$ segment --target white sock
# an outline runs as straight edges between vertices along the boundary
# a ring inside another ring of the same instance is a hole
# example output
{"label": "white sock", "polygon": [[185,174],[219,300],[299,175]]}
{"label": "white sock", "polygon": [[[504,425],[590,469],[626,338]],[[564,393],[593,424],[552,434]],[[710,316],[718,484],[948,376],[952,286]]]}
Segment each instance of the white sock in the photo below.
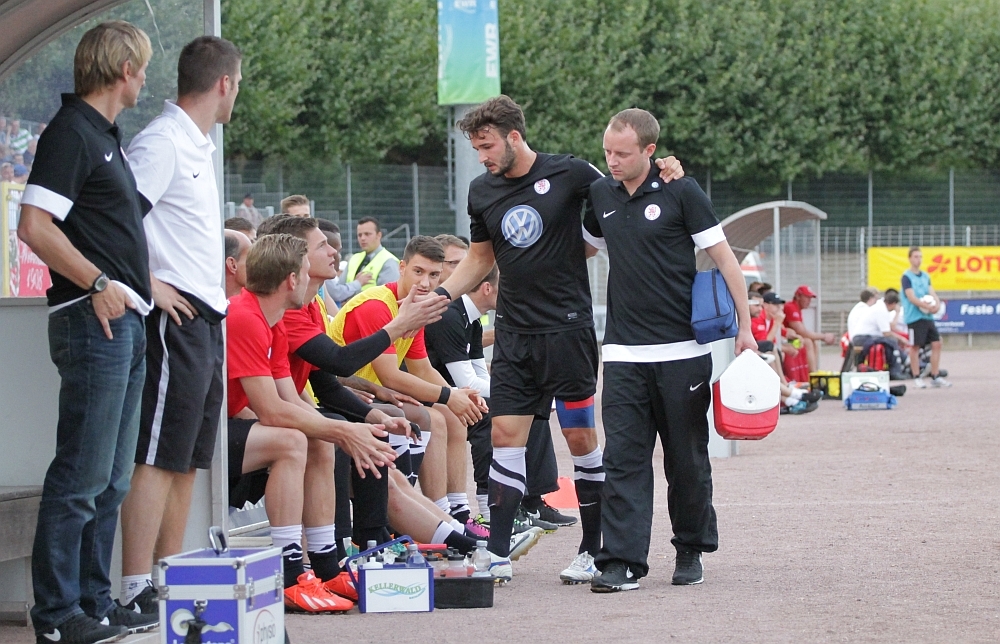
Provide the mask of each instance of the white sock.
{"label": "white sock", "polygon": [[448,501],[451,508],[464,508],[468,509],[468,495],[465,493],[448,493],[447,496]]}
{"label": "white sock", "polygon": [[801,400],[802,396],[806,393],[806,390],[792,387],[791,390],[790,397],[796,400]]}
{"label": "white sock", "polygon": [[444,513],[449,513],[450,507],[447,495],[438,499],[434,501],[435,505],[441,509]]}
{"label": "white sock", "polygon": [[456,531],[446,522],[442,521],[437,527],[432,537],[431,542],[437,544],[441,544],[445,543],[445,539],[452,533]]}
{"label": "white sock", "polygon": [[524,495],[526,470],[525,455],[526,447],[493,447],[493,462],[512,474],[512,477],[499,471],[491,465],[490,472],[490,479],[516,489]]}
{"label": "white sock", "polygon": [[490,512],[488,502],[488,494],[477,494],[476,497],[479,512],[483,517],[485,521],[489,522],[490,518]]}
{"label": "white sock", "polygon": [[793,406],[799,402],[799,400],[791,396],[789,396],[785,398],[784,397],[783,401],[785,405],[789,407]]}
{"label": "white sock", "polygon": [[121,594],[120,601],[122,605],[127,605],[147,587],[152,585],[152,578],[151,574],[140,574],[136,575],[123,576],[121,582]]}
{"label": "white sock", "polygon": [[459,522],[455,519],[451,519],[448,524],[457,532],[464,535],[464,526]]}
{"label": "white sock", "polygon": [[296,525],[282,526],[271,526],[270,531],[271,538],[274,546],[281,548],[293,544],[300,544],[302,539],[303,528],[301,524]]}
{"label": "white sock", "polygon": [[304,531],[307,547],[309,552],[325,553],[336,549],[335,530],[335,525],[327,525],[329,526],[310,527],[306,527]]}

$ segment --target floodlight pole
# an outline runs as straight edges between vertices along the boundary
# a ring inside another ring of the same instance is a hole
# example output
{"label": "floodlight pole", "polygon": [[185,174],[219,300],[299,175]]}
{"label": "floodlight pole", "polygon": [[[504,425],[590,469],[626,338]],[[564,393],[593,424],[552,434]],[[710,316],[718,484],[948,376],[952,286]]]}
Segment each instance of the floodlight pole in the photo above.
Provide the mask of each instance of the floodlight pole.
{"label": "floodlight pole", "polygon": [[773,213],[774,265],[775,269],[774,288],[774,292],[781,296],[781,273],[780,228],[780,206],[774,206]]}

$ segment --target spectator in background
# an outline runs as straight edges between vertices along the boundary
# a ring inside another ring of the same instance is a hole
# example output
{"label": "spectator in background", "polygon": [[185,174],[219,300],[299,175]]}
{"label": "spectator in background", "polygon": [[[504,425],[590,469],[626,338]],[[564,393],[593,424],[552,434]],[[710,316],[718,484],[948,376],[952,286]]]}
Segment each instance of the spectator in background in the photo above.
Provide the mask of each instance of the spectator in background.
{"label": "spectator in background", "polygon": [[919,350],[927,344],[931,344],[930,384],[934,387],[950,387],[951,383],[943,379],[939,373],[939,367],[942,344],[932,315],[940,310],[940,300],[931,285],[931,279],[928,273],[921,270],[922,253],[919,247],[911,247],[909,251],[910,268],[902,274],[902,280],[904,320],[908,326],[913,340],[909,351],[911,368],[914,378],[914,385],[919,388],[925,388],[926,384],[920,374]]}
{"label": "spectator in background", "polygon": [[227,230],[231,230],[240,232],[247,236],[251,242],[256,241],[256,227],[248,220],[242,217],[236,217],[228,218],[224,223],[224,228]]}
{"label": "spectator in background", "polygon": [[0,115],[0,146],[7,146],[9,143],[9,125],[7,120],[5,116]]}
{"label": "spectator in background", "polygon": [[226,229],[224,233],[225,277],[225,286],[227,299],[234,297],[240,293],[246,284],[246,256],[252,245],[251,241],[244,233],[234,230]]}
{"label": "spectator in background", "polygon": [[773,290],[772,286],[768,283],[760,283],[756,290],[762,297]]}
{"label": "spectator in background", "polygon": [[33,164],[34,159],[37,149],[37,137],[33,137],[29,142],[26,150],[23,155],[23,162],[29,166]]}
{"label": "spectator in background", "polygon": [[15,183],[26,184],[30,173],[29,169],[24,164],[15,164],[13,167],[13,180]]}
{"label": "spectator in background", "polygon": [[6,144],[0,144],[0,161],[7,163],[12,163],[14,157],[13,153],[10,149]]}
{"label": "spectator in background", "polygon": [[888,308],[889,303],[888,298],[892,297],[896,303],[895,307],[889,310],[892,314],[890,322],[891,327],[897,336],[903,339],[904,346],[908,347],[910,343],[908,327],[904,320],[903,308],[900,298],[900,292],[896,289],[890,288],[885,290],[885,301]]}
{"label": "spectator in background", "polygon": [[9,146],[14,153],[19,153],[23,154],[27,148],[29,142],[32,138],[31,133],[26,129],[21,127],[21,122],[17,119],[13,119],[10,124]]}
{"label": "spectator in background", "polygon": [[14,168],[12,164],[8,162],[3,162],[5,163],[0,164],[0,181],[7,182],[14,182]]}
{"label": "spectator in background", "polygon": [[294,216],[303,217],[312,217],[310,201],[306,196],[298,194],[292,195],[281,200],[280,205],[281,213],[289,214]]}
{"label": "spectator in background", "polygon": [[883,335],[870,309],[877,299],[877,292],[870,288],[866,288],[860,292],[860,301],[856,303],[850,312],[847,319],[847,330],[848,338],[855,346],[861,346],[871,338]]}
{"label": "spectator in background", "polygon": [[258,227],[263,220],[263,218],[258,209],[254,208],[254,197],[252,193],[247,193],[244,197],[241,205],[236,210],[236,216],[241,217],[249,221],[254,227]]}
{"label": "spectator in background", "polygon": [[809,308],[813,299],[818,296],[806,285],[802,285],[797,288],[791,301],[786,303],[784,307],[785,320],[784,324],[796,332],[801,339],[806,352],[809,372],[817,371],[818,367],[819,348],[817,342],[821,341],[827,344],[832,344],[836,342],[836,337],[831,333],[820,333],[812,331],[806,328],[803,321],[802,311]]}
{"label": "spectator in background", "polygon": [[346,282],[360,281],[361,276],[365,273],[369,274],[368,280],[362,282],[360,291],[398,281],[400,276],[399,265],[399,259],[381,245],[382,231],[378,220],[373,217],[364,217],[357,223],[357,239],[362,251],[355,254],[349,260],[346,275]]}

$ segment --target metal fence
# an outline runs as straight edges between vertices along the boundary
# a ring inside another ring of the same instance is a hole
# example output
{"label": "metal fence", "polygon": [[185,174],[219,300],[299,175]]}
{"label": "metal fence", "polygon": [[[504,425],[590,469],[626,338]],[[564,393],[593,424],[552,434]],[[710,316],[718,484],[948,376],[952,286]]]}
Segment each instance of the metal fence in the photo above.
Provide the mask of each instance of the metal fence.
{"label": "metal fence", "polygon": [[[841,330],[860,289],[866,284],[866,249],[871,246],[1000,245],[1000,174],[989,171],[960,170],[889,175],[859,175],[831,174],[819,179],[799,180],[779,187],[751,181],[713,181],[709,172],[691,172],[711,196],[720,218],[759,202],[787,198],[809,202],[829,214],[817,237],[810,224],[792,226],[782,237],[781,282],[786,293],[800,282],[818,286],[822,295],[822,328],[834,332]],[[344,230],[344,243],[348,254],[357,247],[352,224],[365,215],[377,217],[386,231],[384,243],[392,252],[400,253],[411,235],[455,232],[455,213],[449,203],[448,178],[445,167],[377,165],[347,165],[313,162],[299,164],[228,161],[226,166],[225,199],[236,206],[248,192],[254,195],[256,208],[278,210],[281,199],[291,194],[305,194],[313,201],[315,215],[337,222]],[[603,252],[589,261],[595,307],[606,306],[607,258]],[[772,241],[768,238],[758,248],[765,274],[774,270]],[[821,259],[817,267],[815,247],[818,242]]]}

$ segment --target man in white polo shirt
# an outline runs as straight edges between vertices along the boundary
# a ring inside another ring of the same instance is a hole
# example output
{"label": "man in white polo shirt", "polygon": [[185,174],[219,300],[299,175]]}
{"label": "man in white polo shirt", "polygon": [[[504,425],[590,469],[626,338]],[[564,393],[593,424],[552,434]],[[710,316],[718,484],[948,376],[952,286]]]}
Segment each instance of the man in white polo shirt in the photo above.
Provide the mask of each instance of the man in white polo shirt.
{"label": "man in white polo shirt", "polygon": [[147,321],[147,366],[132,487],[122,507],[123,545],[122,604],[143,614],[159,610],[149,577],[154,559],[180,552],[196,470],[211,467],[224,394],[223,375],[224,345],[221,324],[228,306],[223,279],[224,258],[221,211],[213,158],[215,147],[208,135],[216,123],[228,123],[239,88],[241,55],[235,45],[218,37],[201,36],[185,46],[178,60],[178,97],[176,103],[166,101],[163,112],[133,139],[127,155],[141,196],[153,208],[144,220],[149,256],[150,275],[156,307]]}

